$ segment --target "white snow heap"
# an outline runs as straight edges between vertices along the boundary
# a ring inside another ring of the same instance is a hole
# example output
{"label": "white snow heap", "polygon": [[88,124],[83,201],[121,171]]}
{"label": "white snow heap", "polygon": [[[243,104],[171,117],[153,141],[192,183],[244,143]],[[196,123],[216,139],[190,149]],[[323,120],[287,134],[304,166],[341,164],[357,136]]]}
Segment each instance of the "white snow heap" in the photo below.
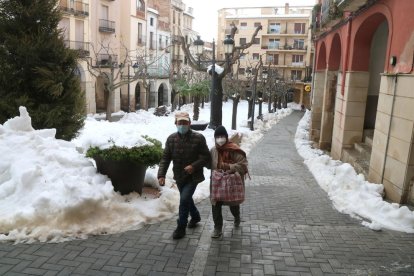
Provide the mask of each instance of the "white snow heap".
{"label": "white snow heap", "polygon": [[19,109],[20,115],[19,117],[15,117],[8,120],[4,123],[4,127],[11,130],[18,131],[32,131],[34,130],[31,124],[31,118],[28,113],[26,107],[20,106]]}
{"label": "white snow heap", "polygon": [[[224,70],[224,68],[216,64],[215,65],[215,71],[219,76]],[[207,69],[207,73],[211,73],[210,72],[212,69],[212,65],[209,65]]]}

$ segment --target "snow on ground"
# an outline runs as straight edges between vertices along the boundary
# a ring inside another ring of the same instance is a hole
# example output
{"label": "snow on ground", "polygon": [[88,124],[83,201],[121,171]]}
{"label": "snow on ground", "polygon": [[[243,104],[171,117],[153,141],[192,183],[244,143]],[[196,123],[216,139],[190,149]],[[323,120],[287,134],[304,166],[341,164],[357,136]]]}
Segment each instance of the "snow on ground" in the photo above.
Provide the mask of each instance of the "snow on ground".
{"label": "snow on ground", "polygon": [[[136,192],[124,197],[113,191],[111,181],[104,175],[97,173],[92,159],[85,158],[84,153],[90,145],[107,146],[113,141],[118,145],[132,146],[145,143],[141,136],[148,135],[159,140],[164,144],[167,136],[176,131],[174,123],[174,114],[164,117],[157,117],[152,114],[154,110],[126,114],[117,113],[124,117],[118,122],[110,122],[102,120],[96,120],[97,116],[88,116],[79,137],[70,142],[55,139],[55,129],[34,130],[31,125],[31,119],[25,108],[20,107],[20,116],[10,119],[0,127],[0,152],[2,156],[0,163],[0,240],[18,242],[60,242],[77,238],[85,238],[89,235],[120,232],[139,228],[145,224],[158,222],[174,216],[178,210],[179,194],[173,182],[171,168],[167,176],[167,186],[159,187],[156,177],[157,167],[148,169],[144,184],[160,188],[161,196],[155,199],[142,197]],[[247,127],[247,102],[239,103],[238,127],[237,131],[231,131],[231,101],[223,104],[223,124],[231,135],[237,132],[243,134],[243,147],[247,152],[262,137],[263,133],[279,120],[291,113],[291,109],[280,110],[276,113],[266,114],[264,122],[258,120],[255,124],[255,131],[250,131]],[[208,180],[199,184],[194,197],[197,202],[209,197]],[[207,129],[201,132],[206,138],[209,148],[213,146],[213,130]],[[209,121],[210,109],[207,103],[205,108],[200,110],[200,120]],[[192,116],[192,105],[182,106],[181,111],[188,111]],[[205,168],[205,177],[209,180],[210,172]]]}

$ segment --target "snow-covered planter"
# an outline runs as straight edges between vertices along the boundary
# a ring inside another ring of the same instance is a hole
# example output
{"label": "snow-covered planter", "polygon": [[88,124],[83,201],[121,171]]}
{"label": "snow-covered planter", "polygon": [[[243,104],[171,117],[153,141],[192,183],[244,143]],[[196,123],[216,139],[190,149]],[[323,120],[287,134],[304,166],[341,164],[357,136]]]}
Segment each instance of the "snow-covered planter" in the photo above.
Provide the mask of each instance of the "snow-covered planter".
{"label": "snow-covered planter", "polygon": [[161,142],[153,138],[146,136],[143,137],[150,143],[145,145],[130,147],[113,145],[107,148],[91,147],[86,151],[86,156],[94,159],[99,173],[107,175],[111,180],[115,191],[118,191],[122,194],[127,194],[134,191],[141,194],[147,168],[158,164],[161,158],[163,150]]}

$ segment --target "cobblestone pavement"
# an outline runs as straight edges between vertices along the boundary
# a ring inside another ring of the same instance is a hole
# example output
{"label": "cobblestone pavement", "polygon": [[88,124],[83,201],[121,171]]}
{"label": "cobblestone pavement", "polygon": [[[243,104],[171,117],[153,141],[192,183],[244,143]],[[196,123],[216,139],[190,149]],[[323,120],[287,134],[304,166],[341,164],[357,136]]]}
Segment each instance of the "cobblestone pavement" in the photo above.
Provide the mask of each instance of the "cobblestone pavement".
{"label": "cobblestone pavement", "polygon": [[186,237],[178,241],[171,239],[172,232],[175,228],[175,219],[152,225],[148,225],[138,230],[112,235],[93,236],[87,239],[54,244],[37,243],[23,244],[0,243],[0,275],[408,275],[414,275],[414,235],[386,230],[374,231],[362,226],[359,220],[354,219],[335,210],[325,192],[320,188],[296,151],[293,139],[298,122],[303,113],[294,112],[272,128],[249,154],[251,180],[246,183],[247,200],[242,206],[242,226],[234,229],[231,215],[227,207],[223,207],[225,222],[223,238],[215,240],[210,238],[212,223],[209,201],[205,200],[198,205],[202,216],[200,226],[194,229],[188,229]]}

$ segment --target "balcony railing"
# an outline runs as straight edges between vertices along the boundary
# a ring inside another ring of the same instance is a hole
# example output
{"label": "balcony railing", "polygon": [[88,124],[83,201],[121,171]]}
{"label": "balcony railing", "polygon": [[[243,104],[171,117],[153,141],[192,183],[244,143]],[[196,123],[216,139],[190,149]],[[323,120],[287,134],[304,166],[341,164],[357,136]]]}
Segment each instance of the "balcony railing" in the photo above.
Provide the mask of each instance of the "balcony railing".
{"label": "balcony railing", "polygon": [[303,62],[292,62],[291,66],[292,65],[294,67],[301,67],[305,66],[305,63]]}
{"label": "balcony railing", "polygon": [[358,9],[366,4],[367,4],[368,0],[335,0],[335,2],[338,8],[344,11],[353,12],[358,10]]}
{"label": "balcony railing", "polygon": [[174,6],[179,9],[183,11],[185,10],[185,4],[180,0],[172,0],[171,3]]}
{"label": "balcony railing", "polygon": [[263,45],[262,44],[261,49],[276,50],[299,50],[303,51],[307,50],[307,46],[306,45],[302,46],[300,45],[286,45],[282,46],[279,44],[269,44],[267,45]]}
{"label": "balcony railing", "polygon": [[73,14],[76,16],[88,16],[89,14],[89,4],[81,1],[74,1],[64,0],[60,0],[60,2],[59,6],[61,10],[67,13]]}
{"label": "balcony railing", "polygon": [[158,28],[165,31],[169,31],[170,30],[170,26],[169,23],[158,20]]}
{"label": "balcony railing", "polygon": [[140,18],[145,19],[145,8],[140,8],[142,9],[136,9],[136,16]]}
{"label": "balcony railing", "polygon": [[96,66],[101,67],[109,67],[107,68],[113,67],[117,67],[118,65],[118,56],[116,55],[104,54],[99,54],[98,57],[97,55]]}
{"label": "balcony railing", "polygon": [[342,12],[338,7],[335,0],[324,0],[321,7],[321,22],[322,26],[326,26],[327,25],[332,26],[337,23],[340,19],[342,15]]}
{"label": "balcony railing", "polygon": [[113,21],[108,20],[104,19],[99,19],[99,31],[102,32],[114,33],[115,31],[115,22]]}
{"label": "balcony railing", "polygon": [[71,49],[79,51],[78,52],[80,57],[85,57],[89,56],[90,52],[89,51],[89,43],[87,42],[77,41],[65,40],[64,42],[67,47]]}

